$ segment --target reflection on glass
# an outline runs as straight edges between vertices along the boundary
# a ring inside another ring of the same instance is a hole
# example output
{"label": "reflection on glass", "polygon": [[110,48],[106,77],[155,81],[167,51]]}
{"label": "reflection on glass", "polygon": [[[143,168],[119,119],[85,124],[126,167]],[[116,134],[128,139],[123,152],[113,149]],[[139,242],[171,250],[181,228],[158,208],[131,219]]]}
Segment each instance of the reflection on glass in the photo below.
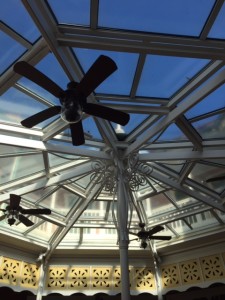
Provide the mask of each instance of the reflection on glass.
{"label": "reflection on glass", "polygon": [[223,138],[225,137],[225,114],[223,113],[221,113],[208,118],[203,119],[199,121],[193,122],[192,124],[204,140],[210,139]]}
{"label": "reflection on glass", "polygon": [[[66,216],[69,211],[77,202],[80,198],[79,196],[74,193],[70,192],[63,188],[60,188],[54,191],[54,187],[50,187],[47,191],[46,189],[40,191],[40,190],[33,193],[28,194],[29,198],[37,200],[39,205],[50,209],[54,212],[55,212],[64,216]],[[41,201],[38,200],[41,199]]]}
{"label": "reflection on glass", "polygon": [[1,164],[0,175],[0,182],[3,183],[21,178],[35,173],[44,170],[43,158],[41,154],[38,154],[34,156],[32,155],[26,156],[12,157],[8,158],[0,159]]}
{"label": "reflection on glass", "polygon": [[9,36],[4,33],[4,32],[0,30],[0,45],[1,43],[0,52],[0,74],[1,74],[17,59],[26,51],[26,48],[22,46],[22,45],[18,43]]}
{"label": "reflection on glass", "polygon": [[[21,92],[14,88],[10,88],[0,97],[1,101],[0,120],[19,124],[22,120],[47,108],[45,105],[37,101],[25,94]],[[49,122],[49,119],[48,121],[41,123],[34,127],[39,127],[42,125],[40,124],[45,124]]]}
{"label": "reflection on glass", "polygon": [[163,133],[158,139],[157,141],[160,142],[170,141],[174,141],[187,140],[187,138],[184,134],[178,127],[177,125],[173,123],[174,124],[169,125]]}
{"label": "reflection on glass", "polygon": [[192,108],[185,113],[185,116],[189,119],[193,118],[197,116],[205,114],[219,109],[223,109],[225,106],[225,96],[224,98],[225,90],[225,85],[223,85],[210,94],[200,102],[197,104]]}
{"label": "reflection on glass", "polygon": [[147,217],[149,217],[161,214],[174,210],[174,206],[168,199],[165,195],[161,194],[160,194],[149,198],[142,201],[144,209],[147,215]]}
{"label": "reflection on glass", "polygon": [[[39,240],[48,241],[50,241],[49,240],[57,229],[58,227],[58,226],[52,223],[48,222],[41,222],[41,224],[26,235],[28,238],[32,238],[37,239],[37,236]],[[37,224],[38,222],[38,218],[40,222],[40,220],[38,217],[34,216],[30,218],[31,220],[32,221]]]}

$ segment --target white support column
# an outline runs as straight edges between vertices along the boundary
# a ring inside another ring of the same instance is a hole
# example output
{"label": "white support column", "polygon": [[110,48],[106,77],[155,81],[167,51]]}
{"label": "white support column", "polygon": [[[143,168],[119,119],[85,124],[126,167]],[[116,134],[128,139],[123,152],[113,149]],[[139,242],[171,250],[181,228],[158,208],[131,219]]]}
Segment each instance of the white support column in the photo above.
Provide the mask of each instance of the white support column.
{"label": "white support column", "polygon": [[118,204],[117,209],[117,213],[119,236],[120,261],[121,275],[121,300],[130,300],[130,288],[129,273],[128,250],[128,244],[129,244],[127,224],[128,222],[128,200],[126,195],[124,192],[124,187],[123,166],[122,164],[119,160],[118,167],[118,179],[117,202]]}
{"label": "white support column", "polygon": [[42,300],[42,297],[45,285],[46,279],[47,269],[47,265],[48,265],[46,261],[44,256],[40,255],[40,263],[41,261],[40,268],[40,276],[38,289],[36,297],[36,300]]}
{"label": "white support column", "polygon": [[160,258],[158,257],[156,249],[154,244],[151,244],[151,241],[149,244],[151,253],[152,255],[155,271],[155,275],[157,288],[157,292],[158,300],[163,300],[162,289],[161,273],[160,270],[159,266]]}

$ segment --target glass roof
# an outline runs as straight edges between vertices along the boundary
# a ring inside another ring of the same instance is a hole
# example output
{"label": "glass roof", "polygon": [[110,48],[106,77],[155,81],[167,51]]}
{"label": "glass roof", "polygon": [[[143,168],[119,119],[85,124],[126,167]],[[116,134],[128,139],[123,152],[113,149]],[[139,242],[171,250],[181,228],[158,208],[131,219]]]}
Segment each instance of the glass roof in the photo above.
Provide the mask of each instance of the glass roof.
{"label": "glass roof", "polygon": [[[0,209],[0,232],[3,236],[9,234],[19,238],[54,249],[118,249],[118,232],[125,226],[129,239],[133,239],[129,232],[138,232],[140,222],[145,223],[147,230],[159,224],[165,228],[159,234],[172,236],[170,241],[152,240],[157,250],[166,249],[175,244],[181,247],[183,241],[198,239],[207,234],[214,234],[224,231],[225,131],[225,68],[225,35],[224,31],[225,7],[222,1],[203,0],[179,1],[152,0],[128,1],[50,0],[46,1],[30,0],[17,1],[12,0],[2,3],[0,15],[0,102]],[[20,122],[39,112],[62,104],[55,94],[15,71],[13,66],[19,61],[25,61],[52,80],[65,92],[70,81],[80,82],[93,64],[102,55],[112,58],[118,69],[87,95],[87,102],[125,112],[131,117],[125,126],[87,113],[83,107],[82,121],[85,143],[79,146],[72,145],[71,124],[64,121],[61,112],[37,123],[31,128],[24,127]],[[34,225],[27,227],[19,219],[10,227],[4,211],[9,203],[10,193],[21,197],[20,206],[25,209],[50,208],[51,215],[25,215]],[[129,242],[129,249],[140,251],[140,241]],[[12,19],[12,11],[16,11]]]}

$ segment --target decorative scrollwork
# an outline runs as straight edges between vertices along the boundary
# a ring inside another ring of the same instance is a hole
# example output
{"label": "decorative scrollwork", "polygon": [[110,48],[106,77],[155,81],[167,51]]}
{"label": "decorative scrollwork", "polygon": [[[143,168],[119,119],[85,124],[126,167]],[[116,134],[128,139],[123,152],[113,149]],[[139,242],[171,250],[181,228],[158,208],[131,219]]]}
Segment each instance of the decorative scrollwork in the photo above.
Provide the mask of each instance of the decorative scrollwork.
{"label": "decorative scrollwork", "polygon": [[[127,159],[125,163],[126,167],[123,173],[124,180],[128,183],[131,190],[136,192],[141,186],[145,186],[148,182],[148,176],[152,173],[152,168],[148,165],[142,162],[139,162],[139,158],[138,153],[132,153]],[[115,190],[117,178],[117,169],[114,164],[110,163],[105,160],[97,160],[92,163],[93,174],[92,172],[91,177],[92,182],[104,185],[103,186],[105,191],[114,192]]]}
{"label": "decorative scrollwork", "polygon": [[114,165],[113,164],[109,164],[107,161],[103,161],[97,160],[92,163],[93,172],[91,175],[91,181],[95,183],[96,184],[101,184],[103,185],[103,189],[108,192],[113,192],[115,189],[117,176],[116,175],[116,169]]}
{"label": "decorative scrollwork", "polygon": [[147,183],[147,177],[151,174],[152,170],[152,168],[148,165],[138,161],[139,158],[138,153],[133,153],[128,157],[127,164],[127,168],[124,173],[125,179],[129,184],[129,186],[132,191],[137,191],[140,187],[141,186],[145,186]]}

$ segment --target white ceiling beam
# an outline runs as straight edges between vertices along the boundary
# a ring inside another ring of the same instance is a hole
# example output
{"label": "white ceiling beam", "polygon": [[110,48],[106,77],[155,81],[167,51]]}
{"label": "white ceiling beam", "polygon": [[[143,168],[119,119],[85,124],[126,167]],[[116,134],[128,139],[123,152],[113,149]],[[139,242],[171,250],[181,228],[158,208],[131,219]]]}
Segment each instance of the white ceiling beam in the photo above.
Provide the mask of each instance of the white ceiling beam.
{"label": "white ceiling beam", "polygon": [[86,48],[97,49],[125,52],[129,52],[149,54],[154,54],[201,58],[206,58],[215,60],[217,59],[225,59],[225,42],[211,39],[204,40],[188,37],[179,37],[168,35],[164,35],[147,33],[136,33],[131,31],[121,30],[120,31],[111,29],[110,30],[104,29],[99,29],[95,30],[95,34],[93,36],[93,30],[87,27],[87,28],[75,26],[59,25],[58,30],[57,40],[60,46],[67,46],[82,48]]}
{"label": "white ceiling beam", "polygon": [[147,154],[139,154],[139,160],[148,162],[149,161],[162,161],[179,160],[196,161],[200,159],[202,160],[207,159],[218,159],[225,158],[225,152],[224,150],[210,149],[204,149],[204,151],[193,151],[192,149],[188,150],[184,149],[177,149],[177,151],[171,150],[160,152],[151,152]]}
{"label": "white ceiling beam", "polygon": [[45,151],[60,153],[69,154],[84,157],[100,158],[105,159],[111,159],[111,158],[108,154],[103,151],[91,150],[84,148],[80,147],[62,146],[55,144],[45,143],[41,141],[33,140],[24,138],[20,138],[7,135],[1,135],[0,133],[0,139],[2,144],[7,145],[12,145],[27,148]]}
{"label": "white ceiling beam", "polygon": [[225,212],[225,208],[221,200],[221,202],[218,201],[218,200],[211,197],[209,197],[206,195],[204,195],[200,192],[194,189],[189,188],[185,186],[182,186],[178,183],[173,180],[158,173],[157,171],[153,170],[150,176],[172,187],[173,188],[182,192],[205,204],[206,204],[210,207],[212,207],[220,210],[221,211]]}

